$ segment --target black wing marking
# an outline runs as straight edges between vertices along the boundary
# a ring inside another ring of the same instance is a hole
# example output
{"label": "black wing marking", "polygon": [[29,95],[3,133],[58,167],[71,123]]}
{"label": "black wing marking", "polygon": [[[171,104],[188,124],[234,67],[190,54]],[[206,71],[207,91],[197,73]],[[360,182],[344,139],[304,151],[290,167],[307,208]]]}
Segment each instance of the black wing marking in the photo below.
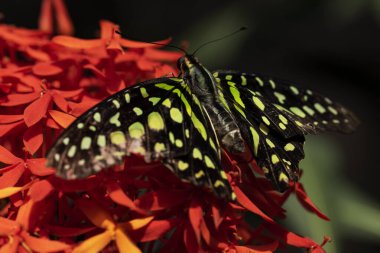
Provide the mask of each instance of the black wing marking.
{"label": "black wing marking", "polygon": [[69,179],[82,178],[95,173],[103,169],[122,162],[125,155],[136,154],[143,156],[146,162],[160,160],[180,178],[196,185],[210,187],[218,197],[233,198],[233,194],[221,165],[219,145],[211,123],[196,96],[191,93],[189,88],[182,79],[174,78],[161,78],[144,82],[118,92],[100,103],[81,116],[62,133],[47,155],[48,166],[55,167],[58,175]]}

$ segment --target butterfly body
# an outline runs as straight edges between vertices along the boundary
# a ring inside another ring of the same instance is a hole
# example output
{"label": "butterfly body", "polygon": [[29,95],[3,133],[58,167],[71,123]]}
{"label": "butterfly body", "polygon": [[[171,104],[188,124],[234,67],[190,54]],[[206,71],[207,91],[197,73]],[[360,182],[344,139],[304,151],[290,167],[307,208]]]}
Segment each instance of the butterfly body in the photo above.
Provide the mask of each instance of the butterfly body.
{"label": "butterfly body", "polygon": [[209,72],[194,56],[186,55],[178,59],[179,76],[175,78],[160,78],[146,81],[120,91],[100,103],[82,115],[62,133],[47,155],[47,165],[56,168],[58,175],[68,179],[82,178],[122,162],[125,155],[136,154],[142,156],[148,162],[159,160],[182,180],[190,182],[197,186],[206,186],[221,198],[235,199],[221,163],[221,147],[232,153],[244,152],[248,148],[265,174],[279,191],[287,189],[290,181],[297,181],[299,173],[299,161],[304,158],[303,146],[305,134],[327,131],[351,132],[358,124],[356,117],[344,107],[317,93],[299,88],[285,81],[273,79],[260,75],[228,71]]}
{"label": "butterfly body", "polygon": [[209,115],[210,119],[218,137],[224,148],[233,153],[244,152],[245,146],[236,121],[233,116],[220,101],[217,84],[216,80],[212,73],[201,64],[196,57],[189,55],[185,55],[178,60],[178,65],[181,72],[181,76],[183,79],[189,86],[191,93],[195,94],[199,99],[205,112]]}

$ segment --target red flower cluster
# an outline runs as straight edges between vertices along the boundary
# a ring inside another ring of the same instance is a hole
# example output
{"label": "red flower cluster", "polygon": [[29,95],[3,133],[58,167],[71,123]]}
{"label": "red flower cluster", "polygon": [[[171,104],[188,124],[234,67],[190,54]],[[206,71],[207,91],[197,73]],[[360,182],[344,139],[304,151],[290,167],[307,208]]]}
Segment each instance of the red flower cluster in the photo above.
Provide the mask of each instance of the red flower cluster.
{"label": "red flower cluster", "polygon": [[[146,164],[136,156],[127,158],[124,165],[100,173],[83,180],[65,181],[54,176],[54,171],[45,167],[45,154],[59,133],[86,110],[104,98],[139,81],[163,76],[178,71],[173,67],[180,54],[159,49],[157,45],[123,39],[116,32],[117,26],[107,21],[101,21],[100,39],[84,40],[68,36],[58,36],[50,38],[49,32],[28,30],[0,24],[0,252],[190,252],[218,252],[239,253],[272,252],[281,247],[292,246],[306,249],[310,252],[324,252],[321,246],[309,239],[290,232],[274,221],[286,217],[281,205],[293,191],[304,206],[322,218],[327,219],[312,203],[298,182],[285,195],[274,191],[254,161],[239,163],[225,152],[223,163],[229,175],[230,183],[237,196],[237,202],[226,202],[217,198],[211,193],[181,181],[160,163]],[[44,1],[40,26],[51,32],[51,8],[65,8],[60,0]],[[64,11],[58,18],[59,31],[69,33],[73,30]],[[259,217],[254,224],[247,223],[243,218],[250,212]],[[166,45],[170,39],[158,42]]]}

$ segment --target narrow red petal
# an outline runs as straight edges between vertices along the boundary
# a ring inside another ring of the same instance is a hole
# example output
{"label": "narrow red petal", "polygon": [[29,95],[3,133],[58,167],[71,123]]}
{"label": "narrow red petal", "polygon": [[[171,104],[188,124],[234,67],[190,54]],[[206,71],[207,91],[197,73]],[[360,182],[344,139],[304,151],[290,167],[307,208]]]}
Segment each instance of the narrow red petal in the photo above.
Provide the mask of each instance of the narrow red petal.
{"label": "narrow red petal", "polygon": [[132,200],[126,195],[122,189],[119,184],[114,181],[110,181],[106,183],[106,185],[107,191],[111,199],[115,202],[119,204],[127,207],[134,211],[135,211],[141,214],[148,214],[145,210],[138,208]]}
{"label": "narrow red petal", "polygon": [[234,192],[235,192],[237,197],[237,201],[244,207],[248,209],[250,211],[258,215],[264,219],[269,222],[274,223],[274,220],[261,211],[240,189],[239,187],[235,186],[234,188]]}
{"label": "narrow red petal", "polygon": [[55,8],[56,17],[58,29],[58,33],[60,34],[69,35],[73,34],[74,30],[73,25],[68,12],[63,1],[61,0],[53,0],[53,4]]}
{"label": "narrow red petal", "polygon": [[179,52],[169,51],[165,51],[157,49],[151,48],[147,48],[144,55],[147,58],[151,60],[160,61],[177,61],[182,55],[183,57],[183,53]]}
{"label": "narrow red petal", "polygon": [[142,242],[146,242],[156,240],[161,238],[168,232],[179,224],[180,220],[176,219],[170,219],[166,220],[154,220],[151,222],[145,227],[138,230],[133,231],[129,231],[129,232],[134,239],[135,241]]}
{"label": "narrow red petal", "polygon": [[82,95],[83,89],[77,89],[75,90],[54,90],[54,93],[56,93],[65,98],[65,99],[72,98],[79,96],[81,93]]}
{"label": "narrow red petal", "polygon": [[0,125],[0,137],[2,137],[13,131],[20,129],[21,126],[24,126],[24,121],[19,121],[14,123],[8,124]]}
{"label": "narrow red petal", "polygon": [[6,172],[1,175],[0,180],[0,189],[11,187],[15,186],[24,172],[25,171],[24,164],[21,162],[20,162],[12,168],[12,170]]}
{"label": "narrow red petal", "polygon": [[37,50],[30,47],[29,46],[26,50],[26,52],[29,56],[30,57],[38,61],[43,62],[47,62],[51,60],[51,59],[50,55],[40,50]]}
{"label": "narrow red petal", "polygon": [[185,227],[183,235],[184,237],[183,239],[188,253],[198,253],[205,252],[199,247],[196,236],[190,224]]}
{"label": "narrow red petal", "polygon": [[62,237],[73,237],[88,233],[88,232],[92,231],[97,227],[81,228],[83,227],[78,228],[74,227],[52,226],[54,225],[45,224],[45,225],[51,233],[57,236]]}
{"label": "narrow red petal", "polygon": [[0,162],[7,164],[14,164],[20,162],[22,162],[22,159],[19,158],[14,155],[7,149],[1,145],[0,146]]}
{"label": "narrow red petal", "polygon": [[196,238],[198,242],[199,245],[201,241],[201,224],[203,217],[203,212],[202,208],[197,200],[193,200],[190,205],[188,213],[190,222],[196,236]]}
{"label": "narrow red petal", "polygon": [[40,177],[51,175],[55,173],[55,171],[51,169],[46,167],[46,158],[36,158],[34,159],[29,159],[26,161],[28,168],[31,172],[33,174],[37,176],[42,176]]}
{"label": "narrow red petal", "polygon": [[49,110],[49,113],[50,115],[61,127],[66,128],[73,122],[74,122],[76,118],[69,114],[54,110]]}
{"label": "narrow red petal", "polygon": [[43,142],[43,135],[42,128],[41,124],[36,124],[27,129],[24,134],[23,141],[26,149],[30,154],[34,154],[41,146]]}
{"label": "narrow red petal", "polygon": [[24,111],[24,118],[26,125],[30,127],[31,126],[35,124],[43,118],[46,114],[48,108],[52,99],[51,94],[47,93],[40,98],[35,101],[27,107]]}
{"label": "narrow red petal", "polygon": [[281,226],[277,224],[268,224],[270,223],[266,224],[267,229],[269,229],[272,234],[276,236],[287,244],[290,245],[297,247],[310,248],[314,248],[312,247],[320,246],[309,238],[299,236],[294,233],[289,231]]}
{"label": "narrow red petal", "polygon": [[39,252],[51,252],[64,251],[70,249],[71,247],[70,245],[59,241],[55,241],[45,238],[38,238],[30,235],[26,232],[22,232],[22,237],[24,241],[29,248],[34,251]]}
{"label": "narrow red petal", "polygon": [[107,20],[101,20],[100,23],[100,32],[101,30],[100,38],[108,40],[113,38],[114,34],[115,34],[115,30],[119,29],[117,28],[119,27],[115,24]]}
{"label": "narrow red petal", "polygon": [[[120,43],[123,47],[132,48],[143,48],[158,47],[162,47],[162,46],[149,43],[145,42],[133,41],[134,40],[125,39],[121,38],[123,39],[120,39]],[[156,43],[166,45],[171,41],[171,38],[153,42]]]}
{"label": "narrow red petal", "polygon": [[307,195],[303,186],[303,185],[297,182],[296,184],[295,182],[295,190],[297,198],[304,207],[308,210],[314,213],[319,217],[323,219],[328,221],[330,220],[326,215],[321,212]]}
{"label": "narrow red petal", "polygon": [[36,63],[32,68],[33,73],[42,77],[46,77],[58,75],[62,73],[64,71],[59,67],[49,63]]}
{"label": "narrow red petal", "polygon": [[41,180],[41,181],[34,183],[30,188],[28,192],[28,195],[32,198],[34,202],[37,202],[42,200],[54,192],[54,188],[48,180]]}
{"label": "narrow red petal", "polygon": [[168,209],[179,204],[184,202],[187,201],[188,197],[188,193],[187,191],[175,190],[160,190],[162,191],[150,192],[144,195],[135,201],[136,205],[141,208],[146,210],[155,211],[159,210]]}
{"label": "narrow red petal", "polygon": [[51,0],[43,0],[42,3],[40,12],[39,25],[39,29],[47,32],[52,33],[53,29],[52,14],[52,4]]}
{"label": "narrow red petal", "polygon": [[[29,230],[29,226],[31,221],[31,213],[34,206],[34,202],[32,200],[28,200],[21,205],[18,211],[16,219],[17,222],[22,225],[25,230]],[[34,219],[33,223],[35,221]]]}
{"label": "narrow red petal", "polygon": [[59,45],[75,49],[89,49],[104,46],[105,44],[103,40],[97,39],[88,40],[80,39],[74,37],[68,36],[60,35],[53,38],[52,41],[53,42]]}
{"label": "narrow red petal", "polygon": [[69,108],[69,104],[68,103],[63,96],[60,95],[56,93],[53,93],[53,100],[54,102],[62,111],[67,112],[68,112]]}
{"label": "narrow red petal", "polygon": [[0,235],[8,235],[15,234],[20,228],[19,224],[13,220],[2,217],[0,217]]}
{"label": "narrow red petal", "polygon": [[276,251],[279,245],[279,242],[277,241],[271,242],[273,243],[263,245],[247,246],[235,246],[236,249],[238,253],[272,253]]}
{"label": "narrow red petal", "polygon": [[24,115],[22,114],[20,115],[0,115],[0,124],[6,124],[13,123],[18,121],[23,120]]}
{"label": "narrow red petal", "polygon": [[40,96],[40,92],[32,92],[34,93],[15,94],[10,94],[6,97],[7,101],[3,102],[1,102],[1,106],[14,106],[26,104],[31,102],[39,98]]}

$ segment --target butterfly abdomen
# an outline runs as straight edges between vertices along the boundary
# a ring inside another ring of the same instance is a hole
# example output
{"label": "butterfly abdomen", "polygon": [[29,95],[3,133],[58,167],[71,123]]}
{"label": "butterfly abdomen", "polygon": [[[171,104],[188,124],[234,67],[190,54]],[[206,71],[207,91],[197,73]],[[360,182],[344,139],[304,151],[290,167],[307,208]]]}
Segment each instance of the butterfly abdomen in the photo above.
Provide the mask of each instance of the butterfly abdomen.
{"label": "butterfly abdomen", "polygon": [[217,102],[212,104],[205,104],[204,108],[208,114],[212,122],[218,137],[224,148],[226,148],[229,152],[234,153],[240,153],[244,152],[245,148],[245,144],[240,132],[239,128],[236,123],[232,116],[222,105]]}

